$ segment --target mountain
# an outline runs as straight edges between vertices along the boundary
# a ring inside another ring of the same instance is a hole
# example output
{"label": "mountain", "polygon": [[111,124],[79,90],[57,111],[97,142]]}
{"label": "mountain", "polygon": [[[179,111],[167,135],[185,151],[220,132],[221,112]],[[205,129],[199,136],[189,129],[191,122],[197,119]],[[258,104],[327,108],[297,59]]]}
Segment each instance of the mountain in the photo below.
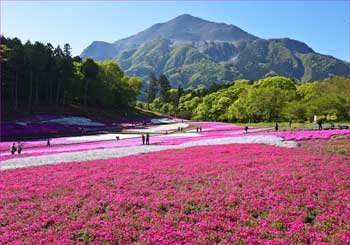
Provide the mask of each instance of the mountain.
{"label": "mountain", "polygon": [[[165,23],[158,23],[143,31],[137,34],[127,38],[119,40],[111,44],[111,43],[96,41],[90,45],[82,52],[81,57],[85,58],[89,57],[98,60],[102,60],[120,54],[124,51],[132,50],[139,47],[143,44],[152,41],[162,39],[169,40],[174,43],[185,42],[189,43],[193,42],[210,41],[214,41],[231,42],[241,40],[254,40],[258,38],[248,33],[233,25],[229,25],[222,23],[217,23],[208,21],[186,14],[177,17]],[[95,52],[99,49],[101,49],[101,53]],[[109,51],[108,55],[104,52],[108,50]],[[107,58],[103,58],[104,54]]]}
{"label": "mountain", "polygon": [[214,83],[221,83],[241,78],[256,80],[267,76],[280,75],[287,76],[299,81],[308,81],[322,79],[338,75],[349,76],[349,63],[330,56],[319,54],[302,42],[288,38],[274,39],[262,39],[248,33],[233,25],[212,22],[185,14],[177,17],[167,22],[156,24],[138,34],[111,43],[95,41],[82,52],[81,57],[86,58],[90,57],[96,60],[116,59],[128,75],[142,77],[147,80],[149,73],[153,72],[157,74],[163,73],[167,75],[173,86],[181,85],[185,88],[192,88],[200,86],[209,86]]}

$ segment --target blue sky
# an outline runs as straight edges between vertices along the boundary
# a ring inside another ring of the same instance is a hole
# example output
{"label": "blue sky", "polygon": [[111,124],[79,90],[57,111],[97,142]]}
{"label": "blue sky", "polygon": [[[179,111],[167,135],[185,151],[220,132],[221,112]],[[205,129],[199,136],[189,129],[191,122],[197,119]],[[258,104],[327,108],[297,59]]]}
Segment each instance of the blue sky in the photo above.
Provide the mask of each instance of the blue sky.
{"label": "blue sky", "polygon": [[135,34],[156,23],[165,22],[181,14],[185,13],[212,21],[233,24],[252,34],[262,38],[273,38],[288,37],[305,42],[317,52],[334,56],[344,60],[350,61],[350,1],[319,1],[311,0],[309,1],[184,1],[106,1],[63,1],[59,2],[51,1],[1,1],[1,33],[6,36],[19,37],[23,42],[27,40],[49,42],[54,45],[68,43],[72,46],[74,55],[79,55],[85,47],[95,40],[111,42]]}

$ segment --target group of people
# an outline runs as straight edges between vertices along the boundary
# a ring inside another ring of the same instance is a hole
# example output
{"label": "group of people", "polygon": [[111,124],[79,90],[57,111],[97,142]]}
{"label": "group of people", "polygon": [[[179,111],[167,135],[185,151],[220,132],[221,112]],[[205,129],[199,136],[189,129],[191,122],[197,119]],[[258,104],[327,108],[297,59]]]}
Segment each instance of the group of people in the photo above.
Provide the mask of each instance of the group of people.
{"label": "group of people", "polygon": [[202,126],[200,126],[196,128],[196,132],[199,133],[197,132],[202,132]]}
{"label": "group of people", "polygon": [[[275,131],[277,132],[279,130],[279,126],[277,122],[275,124]],[[248,132],[249,127],[247,126],[244,127],[244,128],[246,135]],[[291,126],[291,121],[290,124]]]}
{"label": "group of people", "polygon": [[148,133],[144,134],[142,134],[142,144],[145,145],[145,144],[148,145],[150,144],[150,134]]}
{"label": "group of people", "polygon": [[179,125],[178,129],[179,133],[181,131],[183,131],[183,127],[180,127]]}
{"label": "group of people", "polygon": [[23,149],[23,146],[20,141],[19,143],[18,141],[17,145],[16,147],[16,143],[13,143],[10,147],[10,151],[12,155],[16,153],[17,152],[18,154],[22,154],[21,153]]}

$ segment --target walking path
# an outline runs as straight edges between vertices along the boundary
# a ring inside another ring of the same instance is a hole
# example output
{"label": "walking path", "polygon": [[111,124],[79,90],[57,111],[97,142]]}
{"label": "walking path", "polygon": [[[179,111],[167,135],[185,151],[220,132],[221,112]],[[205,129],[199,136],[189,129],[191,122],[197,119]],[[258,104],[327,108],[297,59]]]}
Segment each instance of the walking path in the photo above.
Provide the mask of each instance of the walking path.
{"label": "walking path", "polygon": [[49,155],[33,156],[22,158],[16,158],[2,161],[1,166],[1,170],[6,170],[34,166],[38,166],[48,164],[53,164],[69,162],[78,162],[92,160],[115,158],[152,152],[170,149],[181,149],[194,146],[213,145],[231,144],[235,143],[246,144],[250,143],[263,144],[267,144],[285,147],[296,147],[298,143],[291,141],[284,141],[283,138],[275,136],[243,136],[239,137],[229,137],[191,141],[177,145],[153,145],[133,146],[114,148],[97,149],[73,152],[51,154]]}

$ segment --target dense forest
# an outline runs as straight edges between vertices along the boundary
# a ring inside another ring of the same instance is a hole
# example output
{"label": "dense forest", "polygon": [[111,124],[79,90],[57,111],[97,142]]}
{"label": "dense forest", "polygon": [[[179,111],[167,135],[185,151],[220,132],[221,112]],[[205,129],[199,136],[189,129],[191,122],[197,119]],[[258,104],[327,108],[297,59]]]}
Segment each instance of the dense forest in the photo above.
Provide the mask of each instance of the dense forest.
{"label": "dense forest", "polygon": [[62,49],[60,46],[54,47],[49,43],[45,44],[38,42],[32,43],[29,41],[23,44],[18,38],[6,38],[1,36],[1,58],[2,62],[1,73],[1,92],[2,118],[5,119],[8,115],[13,114],[19,111],[31,113],[35,112],[35,108],[45,107],[52,108],[70,106],[80,106],[81,108],[94,107],[125,109],[134,105],[142,83],[140,79],[126,76],[119,66],[115,61],[108,61],[96,62],[91,59],[82,60],[79,56],[72,57],[70,44],[65,44]]}
{"label": "dense forest", "polygon": [[[150,75],[150,85],[148,93],[150,103],[146,104],[138,102],[138,106],[146,107],[152,110],[177,116],[190,119],[210,121],[243,122],[262,122],[285,121],[290,120],[304,122],[313,120],[314,115],[336,121],[349,120],[350,116],[350,78],[340,77],[335,77],[328,80],[297,84],[289,78],[278,76],[262,79],[254,82],[249,80],[237,80],[225,85],[213,85],[209,89],[185,90],[181,88],[173,89],[168,90],[164,96],[164,75],[157,80],[154,75]],[[153,94],[159,94],[158,98]]]}

